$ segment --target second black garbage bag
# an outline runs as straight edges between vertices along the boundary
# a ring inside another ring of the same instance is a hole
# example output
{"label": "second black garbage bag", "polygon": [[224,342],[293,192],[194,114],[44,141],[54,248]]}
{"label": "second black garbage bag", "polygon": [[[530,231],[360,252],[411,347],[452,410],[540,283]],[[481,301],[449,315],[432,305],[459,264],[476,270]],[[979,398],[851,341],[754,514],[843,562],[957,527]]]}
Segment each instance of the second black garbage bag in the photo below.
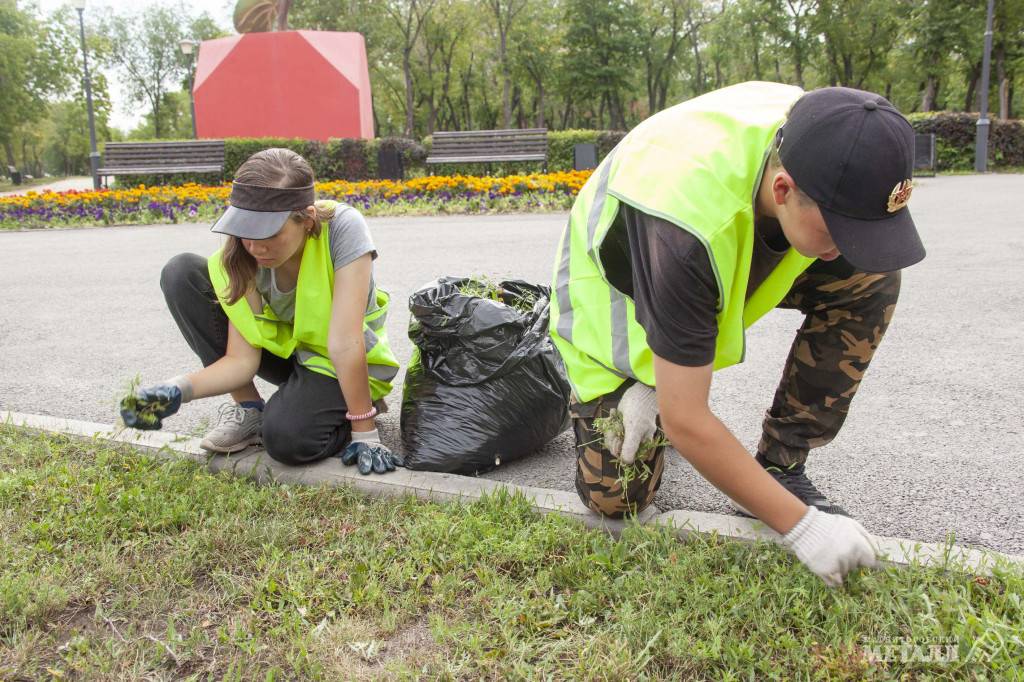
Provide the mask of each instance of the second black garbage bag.
{"label": "second black garbage bag", "polygon": [[548,334],[550,288],[517,280],[492,283],[478,279],[445,277],[418,290],[410,298],[409,337],[416,347],[404,381],[401,415],[401,430],[407,468],[462,474],[477,474],[534,452],[560,433],[568,423],[569,386],[560,360]]}

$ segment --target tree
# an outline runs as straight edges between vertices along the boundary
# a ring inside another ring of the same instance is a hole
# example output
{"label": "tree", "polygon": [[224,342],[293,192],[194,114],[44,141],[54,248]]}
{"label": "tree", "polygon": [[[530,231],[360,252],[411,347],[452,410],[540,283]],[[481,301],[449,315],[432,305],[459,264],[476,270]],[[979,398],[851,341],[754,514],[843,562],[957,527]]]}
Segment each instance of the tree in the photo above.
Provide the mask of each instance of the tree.
{"label": "tree", "polygon": [[9,165],[17,165],[14,141],[19,130],[44,118],[47,112],[47,97],[67,89],[72,71],[70,48],[57,31],[27,12],[20,10],[11,2],[0,2],[0,92],[0,139]]}
{"label": "tree", "polygon": [[1016,71],[1024,60],[1024,0],[1002,0],[996,4],[993,29],[993,58],[995,69],[995,76],[993,80],[998,92],[998,117],[1005,120],[1011,117],[1013,86]]}
{"label": "tree", "polygon": [[503,124],[505,128],[511,127],[511,71],[507,51],[508,36],[515,18],[526,7],[526,0],[488,0],[488,5],[494,19],[498,40],[498,60],[501,67],[503,94]]}
{"label": "tree", "polygon": [[908,0],[864,0],[854,3],[837,0],[818,0],[818,6],[812,22],[824,42],[826,61],[825,69],[830,85],[840,85],[862,89],[868,86],[869,78],[884,67],[888,54],[895,44],[899,26],[897,18],[906,12]]}
{"label": "tree", "polygon": [[669,85],[674,74],[679,52],[685,36],[683,29],[685,6],[687,0],[646,0],[640,4],[640,14],[644,39],[641,44],[646,73],[646,88],[649,113],[653,113],[665,107]]}
{"label": "tree", "polygon": [[155,138],[163,137],[167,132],[162,108],[173,85],[187,80],[187,63],[180,51],[180,40],[185,37],[204,39],[220,33],[219,27],[205,14],[198,17],[183,16],[175,8],[151,7],[132,15],[116,15],[110,19],[103,28],[110,46],[111,60],[121,73],[131,101],[148,104]]}
{"label": "tree", "polygon": [[566,76],[564,82],[570,102],[597,104],[596,115],[591,107],[584,119],[590,125],[603,126],[606,111],[611,128],[627,129],[625,117],[625,99],[633,84],[633,57],[640,49],[640,23],[636,6],[623,0],[568,0],[565,4],[566,46],[564,69]]}
{"label": "tree", "polygon": [[548,117],[546,112],[549,85],[555,80],[560,46],[564,44],[563,26],[560,20],[561,10],[556,2],[547,3],[531,2],[526,7],[520,20],[511,31],[509,40],[513,47],[515,74],[532,85],[534,101],[534,126],[547,127]]}
{"label": "tree", "polygon": [[387,0],[382,7],[394,26],[398,28],[401,38],[402,71],[404,76],[405,94],[405,136],[412,136],[414,128],[414,86],[412,74],[412,55],[426,20],[437,0]]}

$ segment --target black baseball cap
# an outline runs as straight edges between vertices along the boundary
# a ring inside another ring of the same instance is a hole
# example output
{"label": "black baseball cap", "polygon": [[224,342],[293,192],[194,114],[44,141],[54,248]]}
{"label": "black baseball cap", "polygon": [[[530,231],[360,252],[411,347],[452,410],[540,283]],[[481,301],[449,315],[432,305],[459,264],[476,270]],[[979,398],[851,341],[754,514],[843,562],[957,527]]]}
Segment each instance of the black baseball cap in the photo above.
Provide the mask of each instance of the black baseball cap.
{"label": "black baseball cap", "polygon": [[842,256],[857,268],[871,272],[889,272],[907,267],[924,259],[925,250],[907,206],[913,188],[914,130],[907,120],[888,100],[877,94],[845,87],[828,87],[806,93],[793,106],[779,134],[779,154],[783,166],[801,190],[818,204],[829,232]]}
{"label": "black baseball cap", "polygon": [[240,238],[257,240],[269,238],[279,232],[293,212],[302,210],[314,204],[315,198],[314,185],[292,188],[283,188],[233,182],[229,200],[229,207],[211,227],[211,231],[235,236]]}

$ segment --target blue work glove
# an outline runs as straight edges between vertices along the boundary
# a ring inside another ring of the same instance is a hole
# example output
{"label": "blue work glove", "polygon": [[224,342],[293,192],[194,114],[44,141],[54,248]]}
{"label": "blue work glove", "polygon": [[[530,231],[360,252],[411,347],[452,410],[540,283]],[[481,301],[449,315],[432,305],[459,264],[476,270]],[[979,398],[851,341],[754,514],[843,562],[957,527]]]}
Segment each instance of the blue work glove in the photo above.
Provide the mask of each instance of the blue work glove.
{"label": "blue work glove", "polygon": [[142,430],[159,430],[162,426],[162,420],[176,413],[182,404],[191,401],[193,392],[191,382],[183,375],[157,385],[136,389],[135,394],[122,399],[120,406],[120,414],[125,426]]}
{"label": "blue work glove", "polygon": [[404,466],[404,459],[398,454],[393,452],[380,442],[378,429],[366,432],[352,432],[352,441],[340,454],[343,464],[347,465],[356,464],[360,473],[367,476],[371,471],[380,474],[395,470],[396,466]]}

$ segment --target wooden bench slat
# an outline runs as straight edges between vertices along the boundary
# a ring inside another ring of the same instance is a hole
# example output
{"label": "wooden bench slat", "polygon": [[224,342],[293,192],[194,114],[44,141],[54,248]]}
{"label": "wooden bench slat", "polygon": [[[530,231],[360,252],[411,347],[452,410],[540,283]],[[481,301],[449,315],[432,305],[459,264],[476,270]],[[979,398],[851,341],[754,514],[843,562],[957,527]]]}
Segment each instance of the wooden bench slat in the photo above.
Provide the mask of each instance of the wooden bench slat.
{"label": "wooden bench slat", "polygon": [[150,167],[140,166],[125,167],[121,166],[117,167],[102,167],[98,169],[98,173],[102,175],[137,174],[168,174],[182,172],[219,172],[223,169],[221,165],[209,165],[207,166],[154,166]]}
{"label": "wooden bench slat", "polygon": [[513,136],[526,136],[531,134],[547,136],[547,128],[534,128],[532,129],[506,129],[486,130],[464,131],[438,131],[433,133],[433,138],[458,137]]}
{"label": "wooden bench slat", "polygon": [[117,157],[109,157],[104,159],[105,165],[123,165],[127,166],[138,165],[188,165],[193,164],[207,165],[215,163],[220,165],[224,159],[196,158],[133,158],[129,159]]}
{"label": "wooden bench slat", "polygon": [[203,148],[223,148],[225,142],[212,140],[201,140],[197,141],[180,141],[158,142],[109,142],[104,146],[107,148],[159,148],[180,147]]}
{"label": "wooden bench slat", "polygon": [[433,134],[430,154],[426,160],[426,164],[473,162],[471,163],[513,161],[546,161],[548,149],[547,142],[547,129],[541,128],[513,129],[470,131],[440,131]]}
{"label": "wooden bench slat", "polygon": [[485,146],[481,147],[471,146],[450,145],[431,149],[431,155],[441,155],[455,153],[479,154],[481,155],[507,153],[532,153],[547,154],[547,148],[543,147],[531,146],[527,147],[521,146]]}
{"label": "wooden bench slat", "polygon": [[213,173],[223,171],[225,152],[224,140],[195,140],[191,141],[145,142],[121,142],[109,143],[104,147],[103,164],[97,171],[101,176],[118,175],[158,175],[180,173]]}
{"label": "wooden bench slat", "polygon": [[518,155],[499,155],[487,157],[473,156],[459,156],[429,157],[426,159],[426,163],[431,164],[447,163],[470,162],[509,161],[546,161],[546,155],[524,154]]}

